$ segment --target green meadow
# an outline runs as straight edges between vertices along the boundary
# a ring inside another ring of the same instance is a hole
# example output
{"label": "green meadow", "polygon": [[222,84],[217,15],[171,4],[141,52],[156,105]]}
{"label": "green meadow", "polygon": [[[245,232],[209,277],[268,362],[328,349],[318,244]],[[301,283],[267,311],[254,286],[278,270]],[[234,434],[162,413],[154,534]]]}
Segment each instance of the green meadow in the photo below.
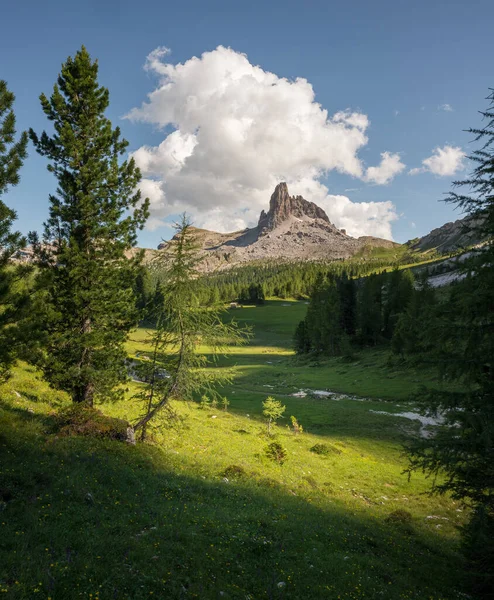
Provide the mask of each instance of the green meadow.
{"label": "green meadow", "polygon": [[[173,412],[153,427],[150,443],[129,446],[120,442],[84,437],[63,437],[54,432],[55,413],[68,402],[65,396],[48,388],[34,368],[20,364],[11,380],[0,388],[0,598],[93,599],[193,598],[208,599],[344,599],[357,598],[445,600],[464,597],[461,592],[458,526],[466,519],[461,505],[447,497],[429,497],[430,482],[419,473],[408,479],[403,448],[411,438],[424,432],[420,422],[398,415],[415,409],[409,396],[424,384],[437,384],[434,373],[393,363],[385,351],[364,351],[349,362],[342,359],[300,361],[292,354],[291,340],[295,326],[305,316],[306,302],[272,300],[261,306],[229,310],[228,315],[252,328],[252,337],[246,346],[230,348],[211,368],[228,371],[232,382],[218,391],[230,401],[227,412],[221,407],[201,408],[198,402],[173,402]],[[125,401],[100,407],[106,414],[133,420],[142,409],[133,397],[141,384],[131,382]],[[260,404],[268,395],[282,401],[287,410],[269,439]],[[141,328],[130,335],[128,355],[139,358],[149,350],[146,342],[149,332]],[[268,458],[265,447],[275,440],[288,452],[283,465]],[[289,426],[292,414],[305,430],[295,434]]]}

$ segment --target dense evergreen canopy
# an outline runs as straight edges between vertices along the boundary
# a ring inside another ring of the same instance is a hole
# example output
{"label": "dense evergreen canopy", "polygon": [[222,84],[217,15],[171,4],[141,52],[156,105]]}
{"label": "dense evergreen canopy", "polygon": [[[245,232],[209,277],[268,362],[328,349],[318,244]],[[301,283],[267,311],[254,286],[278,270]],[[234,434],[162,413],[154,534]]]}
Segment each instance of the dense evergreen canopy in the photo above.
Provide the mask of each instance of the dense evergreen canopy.
{"label": "dense evergreen canopy", "polygon": [[488,98],[491,102],[490,107],[481,113],[485,122],[483,127],[469,130],[483,145],[469,156],[474,168],[467,180],[455,182],[455,189],[463,189],[463,193],[453,191],[446,200],[457,205],[467,213],[477,217],[483,235],[492,240],[471,253],[463,268],[465,279],[453,287],[448,303],[441,304],[426,323],[424,335],[430,349],[429,356],[439,367],[445,379],[456,382],[455,392],[430,392],[423,397],[424,409],[444,415],[445,424],[437,436],[417,444],[411,450],[411,468],[424,470],[434,475],[445,473],[447,478],[434,479],[434,488],[440,492],[448,491],[473,506],[475,512],[465,537],[474,577],[475,591],[482,597],[491,597],[494,586],[494,326],[494,174],[494,90]]}
{"label": "dense evergreen canopy", "polygon": [[13,288],[17,273],[15,268],[8,265],[10,260],[20,248],[24,247],[25,241],[21,234],[11,229],[16,218],[16,212],[2,201],[2,197],[6,192],[9,186],[15,186],[19,181],[19,171],[27,154],[26,150],[28,138],[25,131],[16,141],[16,122],[13,106],[15,98],[13,93],[9,91],[5,81],[0,80],[0,377],[5,376],[14,358],[14,344],[12,327],[18,317],[16,310],[17,304]]}
{"label": "dense evergreen canopy", "polygon": [[50,214],[45,226],[43,245],[33,236],[41,269],[37,284],[44,292],[39,309],[40,318],[45,320],[44,351],[39,362],[51,384],[70,393],[74,401],[92,404],[95,397],[106,398],[115,393],[115,387],[126,379],[124,341],[129,330],[137,321],[133,289],[141,258],[139,253],[129,258],[128,251],[136,244],[136,232],[143,227],[148,213],[148,201],[142,202],[137,187],[140,180],[140,173],[133,160],[120,161],[128,145],[104,114],[109,104],[109,91],[97,83],[98,63],[93,61],[83,46],[75,56],[64,63],[51,97],[40,96],[42,108],[55,131],[51,134],[44,132],[39,136],[31,129],[30,136],[38,152],[50,160],[48,168],[56,177],[58,186],[55,194],[50,195]]}

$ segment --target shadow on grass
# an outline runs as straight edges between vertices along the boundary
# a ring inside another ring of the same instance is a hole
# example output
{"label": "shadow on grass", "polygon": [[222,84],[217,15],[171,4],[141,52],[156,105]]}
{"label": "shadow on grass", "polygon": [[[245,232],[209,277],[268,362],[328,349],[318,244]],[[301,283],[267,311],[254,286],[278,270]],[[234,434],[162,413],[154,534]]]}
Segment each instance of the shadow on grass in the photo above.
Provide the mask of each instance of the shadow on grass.
{"label": "shadow on grass", "polygon": [[454,584],[459,561],[447,543],[424,535],[409,524],[392,524],[355,515],[331,503],[324,509],[298,497],[288,488],[269,480],[258,482],[245,475],[234,481],[224,481],[221,473],[216,479],[205,479],[180,471],[185,468],[175,455],[150,446],[130,447],[120,443],[82,438],[58,438],[45,434],[46,419],[6,407],[0,411],[1,508],[0,585],[8,598],[50,597],[55,598],[126,598],[134,600],[151,597],[172,598],[311,598],[455,598]]}

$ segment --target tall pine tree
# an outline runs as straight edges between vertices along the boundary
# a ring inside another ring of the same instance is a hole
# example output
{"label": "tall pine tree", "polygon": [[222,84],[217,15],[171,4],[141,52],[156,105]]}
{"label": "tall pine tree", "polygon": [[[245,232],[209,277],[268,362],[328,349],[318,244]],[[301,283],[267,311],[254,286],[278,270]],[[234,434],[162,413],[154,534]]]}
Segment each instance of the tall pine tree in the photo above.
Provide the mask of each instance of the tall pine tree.
{"label": "tall pine tree", "polygon": [[431,412],[442,412],[445,417],[445,424],[436,436],[415,445],[411,450],[411,469],[421,469],[432,474],[445,473],[446,477],[434,480],[435,491],[448,491],[474,508],[472,521],[466,530],[465,545],[477,597],[491,598],[494,587],[494,267],[494,90],[490,90],[490,107],[482,114],[486,123],[481,129],[469,129],[483,145],[470,156],[474,168],[469,178],[454,185],[466,189],[465,193],[452,192],[446,199],[476,218],[482,237],[490,238],[490,242],[473,252],[464,264],[467,277],[453,288],[449,304],[444,305],[435,322],[429,324],[428,332],[436,347],[435,358],[446,378],[455,382],[455,390],[451,392],[432,392],[424,398],[424,408]]}
{"label": "tall pine tree", "polygon": [[83,46],[73,58],[69,57],[63,65],[51,97],[40,96],[42,108],[54,129],[51,135],[45,132],[39,136],[31,129],[30,136],[38,152],[50,161],[48,169],[58,180],[57,194],[50,195],[49,218],[45,224],[43,245],[32,235],[39,259],[40,273],[38,283],[43,289],[42,315],[46,322],[46,342],[40,363],[46,377],[54,387],[67,391],[75,402],[84,402],[92,406],[95,399],[109,398],[117,393],[118,384],[126,380],[124,342],[129,330],[137,321],[133,288],[141,259],[139,252],[130,258],[126,254],[136,243],[136,232],[143,227],[148,214],[148,199],[142,202],[137,186],[141,178],[133,159],[121,161],[128,144],[104,114],[109,104],[109,91],[97,83],[98,65]]}
{"label": "tall pine tree", "polygon": [[12,329],[17,317],[16,312],[16,300],[13,288],[17,270],[9,263],[14,254],[25,245],[25,241],[21,234],[12,230],[12,225],[16,218],[16,212],[4,203],[1,198],[10,186],[16,185],[19,181],[19,171],[26,156],[27,139],[27,133],[22,133],[16,142],[16,122],[15,115],[12,109],[15,98],[13,93],[8,90],[6,82],[0,79],[0,377],[6,376],[15,356]]}
{"label": "tall pine tree", "polygon": [[374,273],[364,279],[359,297],[359,335],[362,345],[376,345],[381,341],[382,335],[382,276]]}

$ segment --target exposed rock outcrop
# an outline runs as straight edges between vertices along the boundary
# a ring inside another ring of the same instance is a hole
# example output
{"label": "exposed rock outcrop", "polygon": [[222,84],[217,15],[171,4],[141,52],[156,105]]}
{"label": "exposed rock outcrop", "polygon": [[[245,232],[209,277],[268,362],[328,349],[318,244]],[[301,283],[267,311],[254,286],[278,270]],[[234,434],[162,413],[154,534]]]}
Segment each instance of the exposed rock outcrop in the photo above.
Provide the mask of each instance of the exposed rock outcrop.
{"label": "exposed rock outcrop", "polygon": [[471,247],[486,240],[478,228],[482,226],[483,219],[475,216],[468,216],[456,221],[447,223],[442,226],[431,231],[430,233],[411,244],[412,249],[424,251],[431,249],[436,249],[440,252],[448,252],[463,248]]}
{"label": "exposed rock outcrop", "polygon": [[265,234],[275,229],[291,217],[301,219],[305,217],[312,219],[320,219],[332,225],[323,209],[319,207],[314,203],[306,200],[301,196],[290,196],[288,190],[287,184],[284,181],[276,186],[270,200],[270,207],[268,212],[262,211],[258,223],[258,228],[261,235]]}
{"label": "exposed rock outcrop", "polygon": [[[240,264],[257,261],[278,259],[295,261],[312,260],[332,260],[349,258],[364,248],[370,246],[393,247],[399,245],[388,240],[366,236],[358,239],[351,237],[331,223],[325,211],[314,203],[306,200],[300,196],[290,196],[286,183],[279,183],[271,197],[268,213],[262,210],[257,227],[236,232],[223,234],[201,229],[193,229],[197,242],[202,249],[204,270],[224,269]],[[159,246],[162,250],[167,244]]]}

